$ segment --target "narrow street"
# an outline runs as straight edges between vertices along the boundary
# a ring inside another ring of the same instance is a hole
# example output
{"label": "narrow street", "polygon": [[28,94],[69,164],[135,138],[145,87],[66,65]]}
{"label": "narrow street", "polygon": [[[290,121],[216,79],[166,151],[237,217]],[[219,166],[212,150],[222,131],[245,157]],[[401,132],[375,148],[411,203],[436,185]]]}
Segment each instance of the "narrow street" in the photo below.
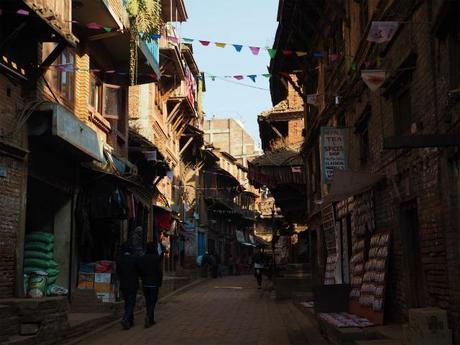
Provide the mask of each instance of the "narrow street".
{"label": "narrow street", "polygon": [[320,337],[307,318],[290,302],[278,302],[273,299],[267,285],[261,290],[257,290],[254,276],[225,277],[204,282],[181,294],[168,298],[160,303],[157,309],[157,323],[149,329],[144,329],[143,322],[143,314],[138,314],[136,318],[135,327],[127,331],[123,330],[117,325],[104,332],[89,339],[82,340],[81,344],[92,345],[115,345],[148,344],[162,345],[173,344],[197,344],[201,345],[228,344],[262,344],[266,345],[311,344],[317,345],[326,344]]}

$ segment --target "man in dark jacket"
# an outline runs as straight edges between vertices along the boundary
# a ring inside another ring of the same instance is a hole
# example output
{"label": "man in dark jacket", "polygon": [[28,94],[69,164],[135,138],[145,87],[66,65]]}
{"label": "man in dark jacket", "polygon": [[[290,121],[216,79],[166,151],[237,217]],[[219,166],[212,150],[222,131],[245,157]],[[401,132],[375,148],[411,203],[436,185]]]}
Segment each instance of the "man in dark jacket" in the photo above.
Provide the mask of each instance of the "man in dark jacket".
{"label": "man in dark jacket", "polygon": [[124,314],[121,323],[123,328],[127,330],[133,326],[134,322],[134,308],[135,310],[137,292],[139,285],[139,276],[136,258],[133,254],[132,248],[125,242],[120,248],[120,252],[116,262],[117,273],[120,284],[120,289],[125,302],[124,309]]}
{"label": "man in dark jacket", "polygon": [[142,280],[146,307],[145,327],[147,328],[155,324],[154,310],[158,297],[159,288],[162,283],[163,274],[161,268],[160,262],[161,262],[158,252],[157,245],[150,241],[146,246],[146,252],[139,262],[139,269]]}

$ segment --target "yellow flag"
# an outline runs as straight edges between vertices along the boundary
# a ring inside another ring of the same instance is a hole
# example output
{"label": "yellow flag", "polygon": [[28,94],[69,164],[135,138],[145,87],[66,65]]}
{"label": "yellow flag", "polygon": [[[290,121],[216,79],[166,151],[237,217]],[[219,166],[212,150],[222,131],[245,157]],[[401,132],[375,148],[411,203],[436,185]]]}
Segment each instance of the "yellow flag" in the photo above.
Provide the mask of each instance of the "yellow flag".
{"label": "yellow flag", "polygon": [[308,55],[308,53],[307,52],[297,51],[296,54],[299,58],[300,57]]}
{"label": "yellow flag", "polygon": [[226,44],[227,43],[215,42],[215,44],[216,46],[221,48],[225,48]]}

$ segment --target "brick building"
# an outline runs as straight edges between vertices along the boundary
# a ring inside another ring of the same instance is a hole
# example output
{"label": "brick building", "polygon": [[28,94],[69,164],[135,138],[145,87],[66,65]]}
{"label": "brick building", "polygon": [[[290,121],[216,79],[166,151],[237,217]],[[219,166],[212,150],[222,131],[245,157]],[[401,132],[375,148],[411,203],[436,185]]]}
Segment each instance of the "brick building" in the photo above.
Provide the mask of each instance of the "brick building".
{"label": "brick building", "polygon": [[211,143],[217,148],[230,154],[236,158],[245,166],[247,166],[249,161],[260,155],[261,153],[258,149],[254,140],[251,136],[245,129],[243,125],[240,121],[232,119],[213,119],[209,120],[205,120],[203,129],[205,133],[204,137],[206,142]]}
{"label": "brick building", "polygon": [[[458,23],[459,3],[450,1],[345,1],[305,2],[280,0],[279,23],[274,49],[309,52],[304,58],[279,54],[271,62],[271,90],[274,104],[283,100],[289,92],[287,85],[293,86],[305,102],[305,138],[302,151],[306,172],[307,217],[312,245],[312,262],[317,284],[351,284],[349,302],[352,310],[375,318],[376,322],[407,322],[410,309],[424,307],[439,307],[447,311],[456,344],[460,341],[458,274],[459,192],[458,155],[459,135],[459,27]],[[382,263],[382,282],[370,277],[375,273],[367,257],[373,258],[373,249],[379,241],[386,244],[389,255],[374,260]],[[396,29],[378,44],[372,34],[381,29],[379,22],[392,23]],[[297,80],[285,74],[297,71]],[[379,84],[373,92],[368,85],[373,83]],[[335,150],[335,157],[330,156],[331,148]],[[374,79],[369,84],[369,72]]]}

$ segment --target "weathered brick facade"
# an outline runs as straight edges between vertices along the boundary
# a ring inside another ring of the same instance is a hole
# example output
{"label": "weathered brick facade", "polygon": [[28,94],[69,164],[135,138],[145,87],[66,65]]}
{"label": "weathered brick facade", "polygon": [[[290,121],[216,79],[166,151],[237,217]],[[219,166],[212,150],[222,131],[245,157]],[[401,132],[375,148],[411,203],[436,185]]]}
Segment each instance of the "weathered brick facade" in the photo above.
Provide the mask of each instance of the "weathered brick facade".
{"label": "weathered brick facade", "polygon": [[[327,0],[321,11],[330,19],[327,24],[311,15],[309,20],[289,11],[289,1],[284,1],[285,20],[295,22],[311,21],[303,29],[310,41],[307,48],[294,39],[282,41],[277,49],[290,49],[297,45],[299,51],[321,52],[322,58],[308,59],[296,69],[303,68],[303,73],[299,75],[300,84],[305,94],[318,93],[318,106],[308,106],[305,113],[306,134],[303,152],[308,173],[307,193],[310,217],[314,217],[318,200],[327,196],[329,188],[321,182],[321,163],[319,151],[319,128],[326,125],[348,128],[348,168],[354,171],[364,171],[385,176],[385,182],[375,189],[375,214],[377,231],[391,232],[392,240],[385,314],[388,320],[407,321],[409,308],[432,306],[448,309],[449,326],[454,329],[456,343],[460,342],[459,239],[459,157],[458,148],[446,148],[436,144],[431,147],[389,149],[383,145],[391,137],[403,135],[413,138],[417,135],[442,135],[459,133],[458,58],[459,41],[448,37],[458,35],[458,5],[448,1],[373,1],[365,2],[345,1],[345,5],[339,7]],[[381,45],[366,41],[371,21],[400,21],[399,28],[392,40]],[[378,91],[372,93],[360,78],[363,69],[382,69],[387,72],[386,81]],[[416,216],[410,228],[413,233],[409,238],[408,229],[403,226],[408,206]],[[289,63],[280,57],[273,65],[273,73],[284,70],[282,66]],[[279,98],[284,84],[274,82],[272,86],[272,94]],[[317,27],[317,32],[311,31],[311,24]],[[286,33],[293,29],[287,26]]]}

